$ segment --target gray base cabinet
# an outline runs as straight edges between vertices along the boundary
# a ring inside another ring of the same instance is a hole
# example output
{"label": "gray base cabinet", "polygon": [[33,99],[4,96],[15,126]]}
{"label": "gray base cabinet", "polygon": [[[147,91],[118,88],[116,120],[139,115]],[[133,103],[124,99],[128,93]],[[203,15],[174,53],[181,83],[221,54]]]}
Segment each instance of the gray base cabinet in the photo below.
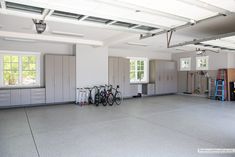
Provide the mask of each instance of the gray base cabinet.
{"label": "gray base cabinet", "polygon": [[76,97],[76,63],[75,56],[70,56],[50,55],[46,55],[45,58],[45,75],[46,95],[46,103],[56,103],[71,102],[75,101]]}
{"label": "gray base cabinet", "polygon": [[109,84],[113,85],[113,86],[115,89],[118,84],[120,88],[121,89],[119,89],[123,96],[124,97],[130,97],[130,73],[129,75],[130,67],[130,60],[125,58],[119,57],[109,57],[108,62],[108,80]]}
{"label": "gray base cabinet", "polygon": [[164,94],[177,93],[177,67],[176,62],[172,61],[153,60],[151,60],[150,63],[150,71],[149,75],[150,81],[151,83],[155,83],[155,94],[159,95]]}
{"label": "gray base cabinet", "polygon": [[11,104],[11,91],[9,90],[0,90],[0,107],[5,106],[10,106]]}
{"label": "gray base cabinet", "polygon": [[37,104],[45,104],[45,88],[33,88],[31,89],[12,89],[0,90],[0,107],[23,106],[25,106]]}
{"label": "gray base cabinet", "polygon": [[150,96],[153,95],[155,95],[155,84],[142,84],[142,94]]}
{"label": "gray base cabinet", "polygon": [[44,104],[45,102],[45,88],[40,88],[36,89],[31,89],[31,104]]}

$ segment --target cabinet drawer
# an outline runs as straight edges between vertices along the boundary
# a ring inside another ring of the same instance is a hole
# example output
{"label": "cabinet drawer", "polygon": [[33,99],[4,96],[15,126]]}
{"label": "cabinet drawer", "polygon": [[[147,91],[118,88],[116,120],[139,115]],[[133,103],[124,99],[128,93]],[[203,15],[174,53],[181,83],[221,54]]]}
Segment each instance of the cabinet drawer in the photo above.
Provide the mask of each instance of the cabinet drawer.
{"label": "cabinet drawer", "polygon": [[21,90],[19,89],[15,89],[11,90],[10,94],[11,92],[11,97],[10,95],[11,99],[10,97],[11,101],[11,105],[15,106],[16,105],[21,105],[21,101],[19,100],[21,100],[20,95]]}
{"label": "cabinet drawer", "polygon": [[37,89],[31,89],[31,104],[41,104],[45,103],[45,88],[41,88]]}
{"label": "cabinet drawer", "polygon": [[27,105],[31,103],[31,92],[30,94],[31,90],[29,89],[21,89],[20,95],[21,99],[21,104],[23,105]]}
{"label": "cabinet drawer", "polygon": [[0,90],[0,106],[7,106],[11,105],[11,94],[10,90]]}

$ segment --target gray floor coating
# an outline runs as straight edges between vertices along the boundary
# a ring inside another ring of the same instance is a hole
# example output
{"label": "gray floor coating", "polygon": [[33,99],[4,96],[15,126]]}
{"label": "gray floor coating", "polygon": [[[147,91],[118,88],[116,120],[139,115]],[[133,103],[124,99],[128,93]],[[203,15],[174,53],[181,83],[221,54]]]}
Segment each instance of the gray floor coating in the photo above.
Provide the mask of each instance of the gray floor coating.
{"label": "gray floor coating", "polygon": [[198,148],[235,148],[235,102],[223,102],[213,101],[202,98],[174,95],[172,96],[164,96],[125,100],[121,106],[105,107],[84,106],[82,107],[70,104],[63,105],[0,110],[0,157],[98,157],[235,157],[235,154],[197,154]]}

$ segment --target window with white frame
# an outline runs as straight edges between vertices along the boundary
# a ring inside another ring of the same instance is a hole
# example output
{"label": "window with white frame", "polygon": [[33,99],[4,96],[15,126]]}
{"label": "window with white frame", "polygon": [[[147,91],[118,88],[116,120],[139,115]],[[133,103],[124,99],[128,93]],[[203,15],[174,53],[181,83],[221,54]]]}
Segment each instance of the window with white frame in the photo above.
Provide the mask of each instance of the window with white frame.
{"label": "window with white frame", "polygon": [[148,82],[148,60],[146,59],[130,59],[130,81],[131,83],[135,83]]}
{"label": "window with white frame", "polygon": [[190,71],[191,69],[191,58],[180,58],[180,70],[183,71]]}
{"label": "window with white frame", "polygon": [[39,53],[13,52],[1,51],[0,60],[0,67],[1,71],[0,76],[1,81],[0,82],[1,87],[8,87],[29,86],[39,86],[40,84],[40,55]]}
{"label": "window with white frame", "polygon": [[201,57],[196,57],[196,70],[208,70],[209,64],[209,56],[199,56]]}

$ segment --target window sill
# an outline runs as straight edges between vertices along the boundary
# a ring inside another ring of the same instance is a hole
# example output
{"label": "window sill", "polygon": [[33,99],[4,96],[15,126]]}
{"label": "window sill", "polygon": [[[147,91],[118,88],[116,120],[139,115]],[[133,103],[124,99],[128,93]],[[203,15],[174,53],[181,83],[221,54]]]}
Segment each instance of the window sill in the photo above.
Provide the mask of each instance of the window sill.
{"label": "window sill", "polygon": [[0,90],[5,90],[18,89],[29,89],[40,88],[44,88],[39,85],[35,85],[33,86],[6,86],[0,87]]}
{"label": "window sill", "polygon": [[130,85],[134,85],[143,84],[148,84],[150,82],[130,82]]}

